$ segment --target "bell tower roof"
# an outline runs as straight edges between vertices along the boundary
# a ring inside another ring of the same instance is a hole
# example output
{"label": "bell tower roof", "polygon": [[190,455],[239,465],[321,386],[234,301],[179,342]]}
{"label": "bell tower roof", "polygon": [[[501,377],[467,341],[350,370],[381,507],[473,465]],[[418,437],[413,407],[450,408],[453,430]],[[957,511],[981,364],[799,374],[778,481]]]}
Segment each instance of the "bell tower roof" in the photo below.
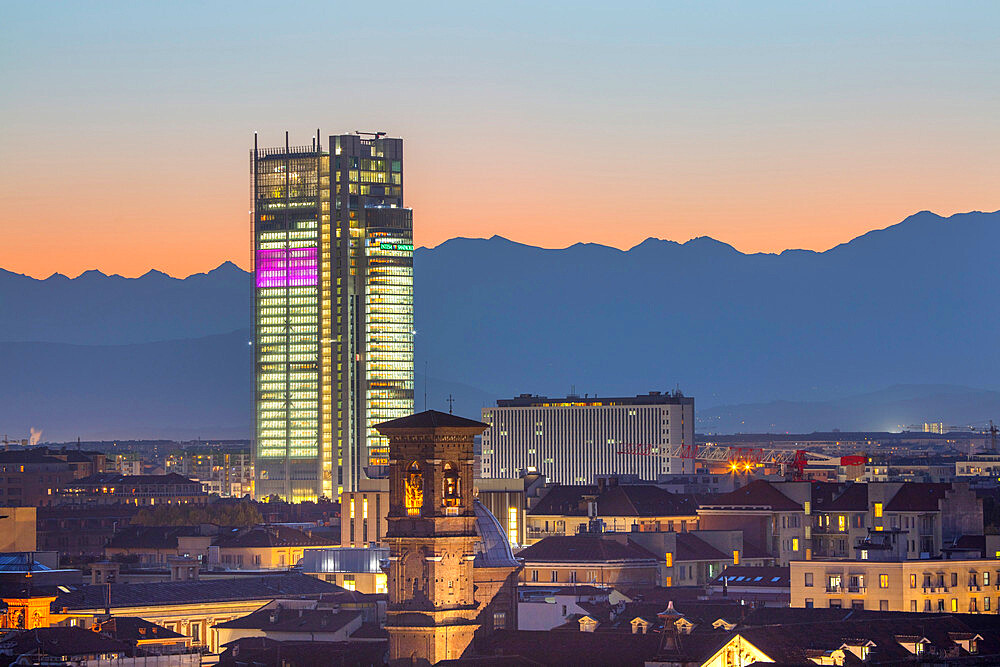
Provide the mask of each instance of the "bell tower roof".
{"label": "bell tower roof", "polygon": [[434,410],[428,410],[419,413],[381,423],[374,427],[381,433],[387,435],[393,431],[398,430],[424,429],[431,428],[474,428],[480,431],[487,429],[488,425],[481,422]]}

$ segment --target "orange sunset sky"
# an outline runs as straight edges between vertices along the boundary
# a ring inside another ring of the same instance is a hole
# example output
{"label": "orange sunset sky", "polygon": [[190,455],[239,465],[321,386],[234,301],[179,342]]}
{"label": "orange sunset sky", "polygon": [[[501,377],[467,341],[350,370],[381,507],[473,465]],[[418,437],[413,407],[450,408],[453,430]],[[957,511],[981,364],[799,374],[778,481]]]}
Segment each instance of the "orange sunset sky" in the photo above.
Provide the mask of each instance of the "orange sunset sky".
{"label": "orange sunset sky", "polygon": [[513,4],[492,9],[445,3],[421,7],[389,4],[374,45],[338,49],[328,25],[340,22],[362,25],[371,18],[362,8],[247,3],[198,5],[197,21],[164,5],[10,5],[0,32],[0,268],[39,277],[94,269],[134,277],[154,268],[178,277],[208,270],[228,259],[248,268],[250,242],[248,153],[256,129],[263,145],[280,144],[287,128],[294,144],[308,144],[318,124],[323,134],[379,129],[404,138],[405,200],[414,210],[416,244],[430,247],[455,236],[507,238],[550,248],[591,241],[626,249],[651,236],[681,241],[706,234],[748,252],[804,248],[823,250],[927,208],[939,214],[1000,209],[1000,44],[994,33],[1000,9],[986,2],[951,11],[942,3],[823,4],[637,3],[629,9],[587,4]]}

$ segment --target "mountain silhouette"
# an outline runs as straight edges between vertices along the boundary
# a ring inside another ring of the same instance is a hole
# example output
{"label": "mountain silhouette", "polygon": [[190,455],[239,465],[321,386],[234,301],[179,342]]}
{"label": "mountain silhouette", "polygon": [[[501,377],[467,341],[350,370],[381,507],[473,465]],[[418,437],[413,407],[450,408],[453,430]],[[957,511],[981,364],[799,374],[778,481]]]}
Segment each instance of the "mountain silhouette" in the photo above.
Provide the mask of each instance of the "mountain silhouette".
{"label": "mountain silhouette", "polygon": [[[552,251],[495,237],[488,239],[457,238],[415,252],[415,314],[417,370],[429,376],[429,406],[441,409],[448,393],[455,393],[457,412],[471,416],[492,399],[521,393],[626,395],[678,387],[696,399],[701,428],[733,430],[749,421],[780,431],[813,419],[810,429],[839,427],[854,397],[885,409],[865,412],[868,428],[885,428],[894,402],[876,393],[893,384],[924,388],[910,406],[915,421],[980,421],[1000,414],[993,390],[999,388],[1000,356],[995,349],[1000,320],[996,249],[1000,244],[1000,212],[960,214],[945,218],[926,211],[825,251],[787,250],[779,254],[746,254],[706,236],[681,243],[651,238],[626,251],[587,242]],[[18,432],[71,412],[81,433],[113,433],[118,426],[112,406],[157,399],[157,386],[177,395],[161,407],[160,429],[239,429],[249,430],[250,388],[248,332],[251,309],[251,276],[229,262],[210,272],[178,280],[154,270],[135,280],[89,271],[73,279],[57,274],[42,281],[0,270],[0,309],[7,325],[0,330],[0,359],[5,369],[18,369],[0,392],[0,430]],[[36,396],[49,409],[31,425],[8,398],[42,385],[75,386],[82,390],[55,399]],[[134,365],[116,366],[115,393],[97,395],[72,378],[100,379],[111,371],[94,360],[115,358],[116,350]],[[964,404],[981,406],[968,414],[940,398],[942,385],[983,388]],[[215,357],[218,364],[185,363],[199,354]],[[417,378],[417,405],[422,405],[422,379]],[[156,421],[136,408],[128,413]]]}

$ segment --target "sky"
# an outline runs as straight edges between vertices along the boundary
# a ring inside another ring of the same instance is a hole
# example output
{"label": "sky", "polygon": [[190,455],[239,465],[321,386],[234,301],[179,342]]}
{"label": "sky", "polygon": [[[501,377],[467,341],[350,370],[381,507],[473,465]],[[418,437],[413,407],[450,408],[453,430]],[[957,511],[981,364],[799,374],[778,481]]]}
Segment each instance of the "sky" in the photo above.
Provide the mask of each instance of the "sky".
{"label": "sky", "polygon": [[679,241],[709,235],[746,252],[775,252],[788,248],[825,249],[924,209],[941,214],[1000,208],[1000,2],[901,2],[332,3],[270,2],[6,2],[0,10],[0,267],[43,278],[57,271],[72,276],[90,268],[134,277],[154,268],[179,277],[210,269],[227,260],[250,266],[249,151],[256,130],[263,145],[281,145],[287,129],[294,144],[309,144],[317,126],[324,135],[374,129],[404,138],[405,202],[414,209],[416,244],[434,246],[454,236],[507,238],[550,248],[583,241],[628,248],[651,236]]}

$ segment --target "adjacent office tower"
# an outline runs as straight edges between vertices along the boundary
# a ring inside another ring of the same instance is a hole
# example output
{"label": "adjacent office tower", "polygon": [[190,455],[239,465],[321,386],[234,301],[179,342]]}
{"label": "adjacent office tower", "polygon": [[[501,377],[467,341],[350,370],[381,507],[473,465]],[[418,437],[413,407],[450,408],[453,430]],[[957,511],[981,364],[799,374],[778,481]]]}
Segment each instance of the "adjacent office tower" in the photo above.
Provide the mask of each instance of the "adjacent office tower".
{"label": "adjacent office tower", "polygon": [[491,426],[482,437],[481,477],[486,478],[515,478],[524,471],[543,473],[549,482],[565,484],[592,484],[598,474],[634,474],[644,480],[656,481],[660,475],[695,473],[694,399],[678,392],[670,393],[651,392],[639,396],[610,398],[570,396],[555,398],[525,394],[513,399],[497,400],[497,407],[482,409],[483,421]]}
{"label": "adjacent office tower", "polygon": [[331,136],[325,150],[318,131],[310,147],[288,145],[272,148],[258,148],[256,137],[251,155],[253,185],[255,402],[255,497],[276,495],[294,502],[325,496],[336,499],[342,490],[355,490],[369,465],[388,466],[388,442],[373,425],[413,413],[412,211],[403,206],[402,140],[374,132]]}

